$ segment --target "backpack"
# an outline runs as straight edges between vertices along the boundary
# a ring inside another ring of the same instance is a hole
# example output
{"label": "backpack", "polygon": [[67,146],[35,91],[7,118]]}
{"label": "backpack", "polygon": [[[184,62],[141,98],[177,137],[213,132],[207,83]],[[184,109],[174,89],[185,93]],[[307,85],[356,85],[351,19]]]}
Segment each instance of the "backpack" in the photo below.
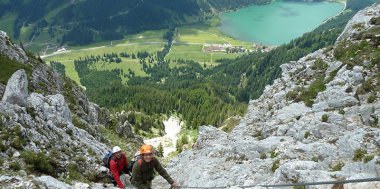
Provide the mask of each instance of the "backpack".
{"label": "backpack", "polygon": [[[140,160],[141,158],[141,156],[139,155],[137,155],[129,162],[128,166],[128,170],[131,174],[132,172],[133,166],[135,162]],[[140,168],[142,164],[141,160],[139,163],[140,166]]]}
{"label": "backpack", "polygon": [[109,169],[110,167],[110,160],[112,159],[112,155],[113,155],[112,151],[108,151],[108,152],[103,158],[103,166],[104,166]]}

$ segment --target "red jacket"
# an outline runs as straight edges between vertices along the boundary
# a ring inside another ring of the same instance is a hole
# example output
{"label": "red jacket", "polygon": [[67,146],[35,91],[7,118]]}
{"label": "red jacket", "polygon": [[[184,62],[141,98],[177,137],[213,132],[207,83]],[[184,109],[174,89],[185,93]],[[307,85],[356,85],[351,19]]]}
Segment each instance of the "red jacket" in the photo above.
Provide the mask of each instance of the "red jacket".
{"label": "red jacket", "polygon": [[123,188],[124,186],[120,179],[120,174],[121,174],[123,170],[127,170],[128,166],[128,162],[126,157],[123,153],[122,155],[119,159],[114,156],[111,158],[110,163],[110,170],[117,184],[120,188]]}

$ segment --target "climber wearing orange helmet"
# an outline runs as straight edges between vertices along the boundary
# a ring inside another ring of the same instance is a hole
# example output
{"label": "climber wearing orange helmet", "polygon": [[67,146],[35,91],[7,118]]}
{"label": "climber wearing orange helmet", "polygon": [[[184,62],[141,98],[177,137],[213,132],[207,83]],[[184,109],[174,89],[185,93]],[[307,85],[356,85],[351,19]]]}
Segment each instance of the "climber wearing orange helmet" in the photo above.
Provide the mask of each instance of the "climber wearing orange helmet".
{"label": "climber wearing orange helmet", "polygon": [[140,153],[141,159],[137,160],[139,161],[133,165],[131,181],[132,184],[139,189],[151,189],[152,187],[152,181],[154,178],[154,170],[155,170],[165,179],[170,183],[173,188],[177,188],[179,187],[178,183],[173,180],[162,166],[158,160],[157,158],[153,157],[153,151],[150,145],[148,145],[144,144],[140,149]]}

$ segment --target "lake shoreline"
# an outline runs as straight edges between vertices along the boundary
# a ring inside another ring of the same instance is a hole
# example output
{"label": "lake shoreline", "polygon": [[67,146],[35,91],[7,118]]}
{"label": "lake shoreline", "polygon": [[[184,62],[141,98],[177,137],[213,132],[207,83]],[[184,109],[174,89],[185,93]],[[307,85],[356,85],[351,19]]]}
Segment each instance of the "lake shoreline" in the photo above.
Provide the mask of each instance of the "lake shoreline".
{"label": "lake shoreline", "polygon": [[[344,1],[336,1],[336,3],[339,3],[344,5],[343,9],[337,14],[331,17],[324,20],[321,24],[321,25],[332,19],[333,19],[342,14],[343,14],[347,7],[347,1],[342,2]],[[335,2],[334,0],[333,2]]]}

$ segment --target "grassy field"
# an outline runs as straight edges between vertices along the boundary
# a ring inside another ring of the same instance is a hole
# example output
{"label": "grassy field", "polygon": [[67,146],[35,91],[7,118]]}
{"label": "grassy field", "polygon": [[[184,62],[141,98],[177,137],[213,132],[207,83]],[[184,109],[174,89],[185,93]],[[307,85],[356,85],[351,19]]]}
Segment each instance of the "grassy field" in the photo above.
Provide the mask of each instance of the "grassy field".
{"label": "grassy field", "polygon": [[179,42],[196,43],[203,43],[226,44],[230,44],[234,46],[242,46],[248,49],[252,49],[252,43],[247,42],[238,40],[231,37],[222,33],[218,29],[220,22],[219,18],[215,17],[203,24],[196,24],[180,27],[179,30],[180,35],[178,40]]}
{"label": "grassy field", "polygon": [[[139,63],[139,60],[135,59],[130,59],[122,58],[122,62],[120,63],[116,63],[100,62],[94,65],[96,66],[91,69],[102,70],[108,70],[119,69],[123,70],[124,73],[128,73],[129,68],[132,72],[133,70],[136,75],[145,77],[149,75],[143,71],[143,67],[142,64]],[[122,77],[121,76],[123,84],[126,84],[128,80],[128,78]]]}
{"label": "grassy field", "polygon": [[[133,38],[128,38],[122,41],[113,42],[114,45],[110,45],[110,42],[105,43],[101,44],[93,44],[88,46],[78,47],[73,47],[75,48],[68,47],[66,53],[57,54],[43,58],[47,63],[51,61],[56,61],[60,62],[65,65],[66,75],[75,81],[80,85],[80,80],[78,75],[75,69],[74,60],[88,56],[94,55],[94,56],[113,53],[118,53],[125,52],[130,54],[134,53],[137,54],[137,52],[146,51],[155,55],[157,51],[161,51],[164,45],[163,39],[160,42],[158,37],[155,38],[156,42],[150,42],[145,41],[140,43],[129,43],[130,39],[135,39]],[[93,68],[100,70],[111,70],[117,68],[122,69],[124,73],[128,73],[128,68],[135,72],[136,75],[141,76],[147,76],[147,74],[141,70],[142,66],[137,59],[127,58],[121,58],[122,62],[118,64],[114,63],[112,64],[100,62]],[[127,81],[123,76],[123,82]],[[154,38],[152,35],[148,39]],[[160,31],[157,35],[161,35]],[[138,39],[142,39],[145,37],[141,37]],[[103,46],[96,46],[101,45]]]}
{"label": "grassy field", "polygon": [[[179,59],[188,60],[193,60],[198,62],[202,64],[206,64],[208,66],[214,66],[218,64],[216,60],[225,58],[230,59],[236,58],[239,54],[228,54],[224,52],[203,52],[202,49],[203,45],[192,45],[188,44],[184,45],[180,45],[174,44],[171,51],[170,52],[166,58],[166,59],[175,60]],[[175,62],[173,62],[171,66],[171,67],[176,66]]]}
{"label": "grassy field", "polygon": [[241,54],[228,54],[224,52],[206,52],[203,47],[204,45],[217,44],[228,44],[232,46],[241,46],[245,48],[250,50],[253,48],[251,43],[237,40],[230,37],[220,32],[217,28],[219,24],[219,18],[214,18],[207,22],[209,23],[199,24],[195,24],[187,26],[183,26],[178,28],[178,34],[169,54],[165,59],[175,60],[177,59],[192,60],[200,62],[201,64],[205,64],[210,66],[214,66],[218,64],[216,60],[224,58],[231,59],[235,58]]}
{"label": "grassy field", "polygon": [[135,44],[123,44],[108,46],[103,46],[87,48],[71,50],[69,46],[68,51],[64,53],[52,55],[53,56],[49,56],[44,60],[53,60],[57,61],[70,60],[79,59],[80,57],[84,58],[84,57],[93,55],[95,56],[99,55],[102,56],[103,54],[118,53],[124,52],[129,53],[135,53],[143,51],[146,51],[150,53],[154,53],[154,54],[158,51],[162,50],[164,43],[146,43],[142,44],[138,43],[133,43]]}
{"label": "grassy field", "polygon": [[[222,59],[233,59],[242,54],[228,54],[224,52],[208,52],[204,51],[204,45],[211,44],[229,44],[233,46],[242,46],[247,49],[252,49],[252,44],[234,39],[221,33],[217,28],[220,21],[216,18],[209,21],[209,23],[184,26],[178,28],[178,35],[175,39],[169,53],[165,58],[168,60],[175,60],[181,59],[186,60],[194,60],[207,67],[218,65],[217,60]],[[135,34],[126,35],[123,40],[106,41],[84,46],[70,46],[66,48],[68,51],[60,54],[51,54],[47,56],[40,53],[45,61],[58,61],[65,65],[66,69],[66,75],[73,79],[79,84],[80,79],[75,69],[74,60],[88,56],[94,56],[113,53],[118,53],[125,52],[130,54],[145,51],[155,55],[157,51],[161,51],[166,43],[163,36],[167,30],[156,30],[154,31],[147,31]],[[99,62],[92,69],[103,70],[122,69],[124,73],[128,73],[128,69],[134,71],[137,76],[149,76],[142,70],[142,66],[137,59],[125,58],[121,58],[122,62],[118,64],[114,63]],[[48,40],[48,32],[44,32],[35,40],[42,42]],[[179,65],[174,61],[169,65],[172,67]],[[52,53],[57,49],[52,49],[45,52]],[[124,83],[127,82],[127,78],[122,77]],[[43,45],[46,43],[40,43]]]}
{"label": "grassy field", "polygon": [[[124,38],[126,39],[115,41],[109,41],[78,47],[67,47],[68,52],[58,54],[44,58],[45,62],[56,61],[60,62],[65,65],[66,75],[72,79],[80,85],[80,80],[78,74],[75,69],[74,60],[88,56],[94,55],[94,56],[113,53],[118,53],[125,52],[130,54],[139,52],[144,51],[154,54],[158,51],[162,50],[164,43],[162,36],[165,31],[162,30],[158,31],[148,31],[133,35],[129,35]],[[122,62],[118,64],[114,63],[110,64],[108,63],[100,62],[93,68],[99,70],[111,70],[117,68],[122,69],[124,73],[128,73],[128,68],[135,72],[136,75],[141,76],[147,76],[147,74],[141,70],[142,66],[137,59],[127,58],[121,58]],[[128,81],[123,77],[123,82]]]}
{"label": "grassy field", "polygon": [[78,84],[81,85],[79,76],[76,70],[75,71],[75,66],[73,61],[67,60],[62,60],[64,61],[60,61],[65,67],[66,76],[67,76],[73,80]]}

